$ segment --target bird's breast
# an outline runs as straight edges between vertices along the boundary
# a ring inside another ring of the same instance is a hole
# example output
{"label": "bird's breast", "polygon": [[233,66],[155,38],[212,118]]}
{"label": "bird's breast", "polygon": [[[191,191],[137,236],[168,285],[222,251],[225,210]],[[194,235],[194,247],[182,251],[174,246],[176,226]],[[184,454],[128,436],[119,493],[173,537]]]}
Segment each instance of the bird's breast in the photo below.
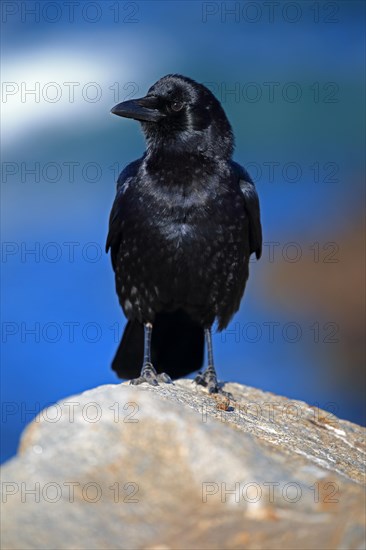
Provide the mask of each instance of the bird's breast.
{"label": "bird's breast", "polygon": [[124,234],[136,242],[136,253],[142,257],[150,254],[151,249],[155,251],[155,258],[169,258],[173,261],[178,260],[189,260],[192,255],[197,258],[203,257],[208,248],[213,251],[236,239],[236,233],[241,231],[240,217],[244,210],[240,208],[241,212],[236,211],[237,200],[235,194],[223,181],[214,177],[197,180],[188,178],[178,183],[176,181],[162,182],[155,179],[143,182],[141,186],[136,186],[131,196],[131,202],[126,204],[125,210]]}
{"label": "bird's breast", "polygon": [[161,234],[166,241],[168,247],[172,247],[174,249],[182,249],[180,250],[189,249],[193,244],[197,236],[197,227],[189,223],[177,221],[168,223],[163,229]]}

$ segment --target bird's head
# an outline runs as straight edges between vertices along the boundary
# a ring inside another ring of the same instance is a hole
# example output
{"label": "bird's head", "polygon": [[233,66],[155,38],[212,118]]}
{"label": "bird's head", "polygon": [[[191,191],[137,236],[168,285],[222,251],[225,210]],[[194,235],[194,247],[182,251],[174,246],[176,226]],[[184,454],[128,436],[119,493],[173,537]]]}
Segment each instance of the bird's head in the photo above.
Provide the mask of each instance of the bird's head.
{"label": "bird's head", "polygon": [[164,76],[152,86],[145,97],[126,101],[115,106],[110,112],[119,116],[136,119],[140,121],[147,140],[148,153],[164,152],[183,153],[191,152],[219,158],[230,158],[233,151],[233,136],[230,124],[220,103],[209,89],[189,78],[177,74]]}

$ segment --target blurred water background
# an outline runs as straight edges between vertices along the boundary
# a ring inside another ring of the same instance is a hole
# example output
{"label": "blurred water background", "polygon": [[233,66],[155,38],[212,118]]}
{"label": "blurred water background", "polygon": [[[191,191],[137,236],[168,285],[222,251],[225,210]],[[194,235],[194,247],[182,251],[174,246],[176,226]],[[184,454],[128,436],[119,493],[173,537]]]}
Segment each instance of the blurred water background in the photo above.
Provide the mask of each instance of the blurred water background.
{"label": "blurred water background", "polygon": [[116,297],[110,260],[103,251],[117,174],[125,164],[141,155],[145,144],[138,123],[109,115],[110,108],[119,101],[144,95],[151,84],[167,73],[181,73],[206,84],[222,102],[236,134],[235,160],[246,165],[255,180],[261,200],[265,246],[262,260],[251,263],[251,274],[243,305],[226,332],[214,336],[216,360],[220,379],[240,382],[311,403],[352,421],[364,424],[364,193],[365,3],[360,1],[310,2],[109,1],[99,2],[2,2],[2,357],[1,380],[2,416],[2,461],[15,454],[21,431],[44,406],[97,385],[118,382],[109,366],[125,322]]}

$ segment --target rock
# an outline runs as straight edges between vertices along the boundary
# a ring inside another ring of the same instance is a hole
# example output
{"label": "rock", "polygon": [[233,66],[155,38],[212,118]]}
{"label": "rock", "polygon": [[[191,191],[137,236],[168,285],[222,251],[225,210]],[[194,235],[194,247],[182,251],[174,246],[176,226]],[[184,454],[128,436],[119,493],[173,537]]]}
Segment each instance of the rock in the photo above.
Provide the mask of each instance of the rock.
{"label": "rock", "polygon": [[125,384],[102,386],[64,400],[42,412],[25,430],[18,455],[2,468],[2,546],[4,550],[17,549],[198,549],[274,548],[364,549],[364,513],[365,429],[306,404],[237,384],[226,384],[225,389],[234,395],[236,402],[210,396],[187,380],[180,380],[171,385],[133,387]]}

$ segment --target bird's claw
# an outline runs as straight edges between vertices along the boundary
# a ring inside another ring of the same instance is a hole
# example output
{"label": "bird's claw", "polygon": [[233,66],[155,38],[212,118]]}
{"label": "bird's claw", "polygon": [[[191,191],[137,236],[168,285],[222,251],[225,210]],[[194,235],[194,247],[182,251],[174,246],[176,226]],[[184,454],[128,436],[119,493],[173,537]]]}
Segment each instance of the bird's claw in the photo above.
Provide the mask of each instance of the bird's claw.
{"label": "bird's claw", "polygon": [[130,380],[130,385],[138,385],[143,383],[147,383],[154,386],[158,386],[159,382],[166,383],[173,383],[169,375],[165,373],[161,373],[157,374],[156,370],[151,363],[148,363],[143,366],[140,377]]}
{"label": "bird's claw", "polygon": [[171,378],[168,374],[163,372],[157,375],[158,382],[166,383],[170,384],[174,384]]}
{"label": "bird's claw", "polygon": [[216,373],[212,367],[208,367],[202,374],[201,372],[192,380],[198,385],[205,386],[209,394],[220,394],[226,397],[231,400],[234,400],[233,395],[229,392],[224,391],[218,383]]}

